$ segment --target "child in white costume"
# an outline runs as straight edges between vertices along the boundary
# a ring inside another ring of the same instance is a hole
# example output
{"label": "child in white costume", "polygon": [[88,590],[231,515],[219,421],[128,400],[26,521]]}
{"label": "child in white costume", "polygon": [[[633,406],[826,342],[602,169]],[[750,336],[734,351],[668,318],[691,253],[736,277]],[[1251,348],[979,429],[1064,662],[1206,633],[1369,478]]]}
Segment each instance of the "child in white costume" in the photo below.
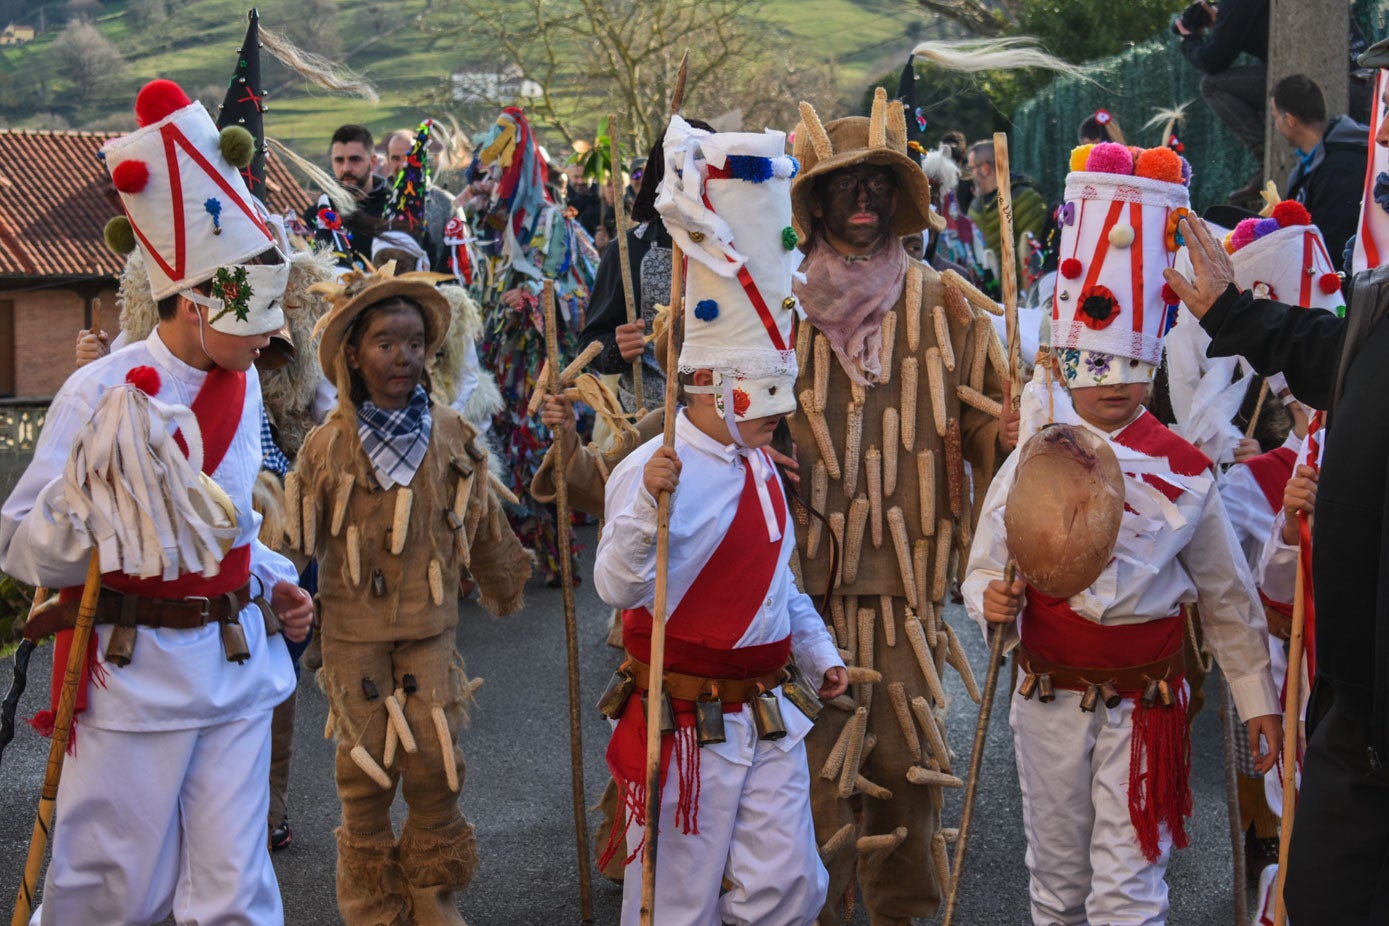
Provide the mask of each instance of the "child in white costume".
{"label": "child in white costume", "polygon": [[[693,130],[676,116],[666,137],[667,172],[657,207],[690,256],[681,369],[692,376],[690,406],[677,416],[675,450],[653,439],[616,466],[607,485],[607,521],[596,556],[595,585],[605,602],[623,610],[624,642],[636,689],[648,688],[656,555],[657,495],[672,490],[665,684],[673,706],[675,730],[663,736],[660,842],[656,874],[655,921],[665,926],[717,926],[721,923],[809,926],[824,902],[829,877],[819,859],[809,801],[810,779],[803,739],[813,724],[783,693],[784,669],[792,656],[825,699],[844,693],[848,673],[811,599],[797,589],[789,566],[796,538],[779,478],[764,449],[783,416],[794,410],[795,355],[773,347],[756,302],[778,307],[767,320],[789,344],[792,314],[781,307],[791,288],[789,257],[778,231],[790,223],[789,177],[795,171],[781,133],[721,136]],[[641,858],[644,833],[646,734],[642,698],[631,695],[619,709],[607,757],[627,808],[626,845],[633,862]],[[625,878],[622,924],[639,922],[641,878]],[[713,737],[707,716],[696,733],[696,700],[713,700]],[[608,853],[617,851],[624,830],[613,832]]]}
{"label": "child in white costume", "polygon": [[[160,325],[148,338],[77,370],[55,397],[31,465],[5,504],[0,522],[0,562],[6,572],[34,584],[65,588],[62,600],[76,600],[93,541],[80,524],[64,473],[70,447],[107,390],[129,383],[164,403],[189,406],[199,425],[204,473],[219,485],[235,506],[236,536],[215,577],[186,571],[170,581],[106,572],[88,659],[88,678],[75,731],[81,747],[65,761],[43,902],[33,921],[44,925],[156,923],[171,913],[178,922],[272,924],[282,922],[281,900],[266,846],[271,712],[296,684],[286,647],[251,598],[267,598],[289,638],[303,640],[313,611],[292,564],[255,540],[260,519],[251,509],[251,489],[261,465],[261,394],[258,378],[246,372],[284,318],[278,303],[289,269],[249,198],[234,160],[244,129],[220,137],[203,107],[166,80],[143,88],[136,106],[142,129],[107,144],[102,152],[129,217],[125,235],[139,237],[155,298],[163,300]],[[111,643],[119,630],[134,636],[126,665]],[[53,630],[70,625],[69,604],[49,610]],[[71,641],[63,630],[54,662]],[[134,629],[111,626],[130,616]]]}
{"label": "child in white costume", "polygon": [[[1272,683],[1256,593],[1225,516],[1206,457],[1162,426],[1141,405],[1158,360],[1167,311],[1159,273],[1177,247],[1165,232],[1170,216],[1185,213],[1186,192],[1177,155],[1162,148],[1133,155],[1120,145],[1102,144],[1080,154],[1067,183],[1060,272],[1050,338],[1068,389],[1048,396],[1040,377],[1023,394],[1023,438],[1051,418],[1086,429],[1107,442],[1125,475],[1125,506],[1114,555],[1090,587],[1067,599],[1049,598],[1019,579],[1009,586],[1002,581],[1009,556],[1003,516],[1017,474],[1018,454],[1004,463],[984,502],[963,590],[969,612],[982,626],[997,624],[1008,648],[1018,647],[1019,670],[1027,676],[1010,712],[1023,799],[1032,919],[1037,926],[1095,923],[1152,926],[1166,922],[1168,902],[1164,875],[1170,850],[1185,845],[1182,819],[1191,812],[1181,604],[1198,601],[1206,640],[1228,676],[1240,717],[1251,721],[1251,750],[1266,769],[1280,744],[1276,691]],[[1118,691],[1095,702],[1092,691],[1108,680]],[[1055,684],[1050,704],[1030,692]],[[1268,741],[1269,751],[1260,757],[1258,734]]]}

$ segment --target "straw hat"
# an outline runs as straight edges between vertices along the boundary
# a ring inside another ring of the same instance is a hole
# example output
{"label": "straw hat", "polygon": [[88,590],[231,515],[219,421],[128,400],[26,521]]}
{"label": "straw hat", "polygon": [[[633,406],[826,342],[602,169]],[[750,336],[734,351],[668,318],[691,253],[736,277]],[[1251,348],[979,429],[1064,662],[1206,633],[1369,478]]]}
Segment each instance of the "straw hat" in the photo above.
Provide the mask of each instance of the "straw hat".
{"label": "straw hat", "polygon": [[396,275],[393,261],[370,273],[357,270],[349,271],[340,281],[315,284],[309,291],[323,294],[332,306],[315,327],[315,333],[320,336],[319,357],[323,371],[338,390],[340,397],[350,396],[350,375],[345,360],[345,347],[355,321],[371,306],[398,297],[412,300],[422,308],[427,343],[425,355],[430,358],[440,349],[451,323],[452,313],[448,299],[436,289],[436,284],[453,277],[430,272],[414,272]]}
{"label": "straw hat", "polygon": [[874,164],[889,168],[897,177],[897,200],[892,219],[892,232],[900,237],[927,229],[939,231],[945,228],[944,219],[930,210],[930,184],[919,166],[907,153],[905,116],[899,103],[888,103],[884,88],[877,88],[870,117],[845,117],[823,125],[812,107],[803,101],[800,105],[801,120],[795,131],[794,155],[802,167],[793,184],[791,192],[794,225],[802,243],[808,242],[813,225],[812,203],[816,179],[839,169],[862,164]]}

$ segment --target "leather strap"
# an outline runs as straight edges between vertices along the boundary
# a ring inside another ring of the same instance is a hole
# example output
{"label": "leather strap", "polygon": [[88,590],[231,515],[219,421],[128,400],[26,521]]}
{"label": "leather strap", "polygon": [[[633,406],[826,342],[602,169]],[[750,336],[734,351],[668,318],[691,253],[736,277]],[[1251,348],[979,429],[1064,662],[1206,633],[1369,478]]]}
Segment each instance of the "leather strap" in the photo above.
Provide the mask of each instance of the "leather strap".
{"label": "leather strap", "polygon": [[[195,629],[213,622],[223,622],[234,619],[251,600],[250,585],[248,581],[235,591],[211,598],[194,597],[171,599],[127,595],[106,587],[102,588],[96,609],[95,622],[99,624],[132,623],[137,626],[178,629]],[[76,624],[78,601],[54,601],[34,613],[23,628],[25,638],[37,641]]]}
{"label": "leather strap", "polygon": [[[786,677],[784,668],[767,675],[744,679],[721,679],[698,677],[670,671],[664,673],[664,689],[672,699],[689,701],[716,700],[725,703],[740,703],[748,701],[762,691],[772,689],[780,685]],[[633,674],[636,689],[649,690],[650,676],[650,666],[630,657],[625,667]]]}
{"label": "leather strap", "polygon": [[1142,665],[1119,668],[1088,668],[1068,666],[1052,663],[1036,655],[1020,644],[1018,648],[1018,668],[1025,673],[1050,676],[1054,687],[1083,692],[1092,685],[1108,682],[1124,696],[1134,696],[1142,691],[1149,680],[1164,680],[1174,682],[1185,674],[1185,652],[1180,647],[1167,657]]}

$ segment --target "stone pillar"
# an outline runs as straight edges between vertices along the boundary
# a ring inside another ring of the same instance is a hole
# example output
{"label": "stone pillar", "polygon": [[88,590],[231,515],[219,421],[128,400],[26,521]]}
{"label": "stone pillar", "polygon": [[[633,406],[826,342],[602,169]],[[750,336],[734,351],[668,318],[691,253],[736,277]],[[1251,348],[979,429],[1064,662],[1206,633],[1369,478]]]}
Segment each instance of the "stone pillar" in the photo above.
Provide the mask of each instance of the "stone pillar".
{"label": "stone pillar", "polygon": [[[1349,10],[1348,0],[1271,0],[1267,91],[1269,96],[1279,80],[1293,74],[1304,74],[1316,82],[1325,96],[1328,115],[1343,114],[1347,109]],[[1270,112],[1266,127],[1265,180],[1273,179],[1282,194],[1286,195],[1286,180],[1297,159],[1291,147],[1275,130]]]}

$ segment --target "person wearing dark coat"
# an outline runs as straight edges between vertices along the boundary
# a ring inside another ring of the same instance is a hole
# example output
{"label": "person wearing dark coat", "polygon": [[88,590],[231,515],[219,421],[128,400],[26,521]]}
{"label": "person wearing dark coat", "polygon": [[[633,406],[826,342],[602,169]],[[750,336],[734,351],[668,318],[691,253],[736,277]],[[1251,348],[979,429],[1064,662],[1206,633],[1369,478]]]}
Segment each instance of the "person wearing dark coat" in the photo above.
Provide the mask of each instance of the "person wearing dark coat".
{"label": "person wearing dark coat", "polygon": [[[1184,218],[1180,230],[1192,249],[1193,279],[1167,269],[1166,280],[1211,336],[1210,356],[1244,355],[1261,375],[1283,372],[1298,399],[1327,413],[1323,461],[1316,482],[1310,585],[1314,592],[1316,673],[1305,720],[1306,743],[1285,891],[1290,922],[1352,924],[1380,923],[1389,897],[1389,569],[1385,568],[1389,545],[1389,429],[1383,426],[1389,405],[1389,265],[1366,271],[1350,280],[1345,318],[1325,310],[1303,309],[1256,298],[1235,288],[1229,257],[1203,225]],[[1389,68],[1389,39],[1372,47],[1360,60],[1362,65]],[[1389,145],[1388,126],[1375,137],[1378,144]]]}

